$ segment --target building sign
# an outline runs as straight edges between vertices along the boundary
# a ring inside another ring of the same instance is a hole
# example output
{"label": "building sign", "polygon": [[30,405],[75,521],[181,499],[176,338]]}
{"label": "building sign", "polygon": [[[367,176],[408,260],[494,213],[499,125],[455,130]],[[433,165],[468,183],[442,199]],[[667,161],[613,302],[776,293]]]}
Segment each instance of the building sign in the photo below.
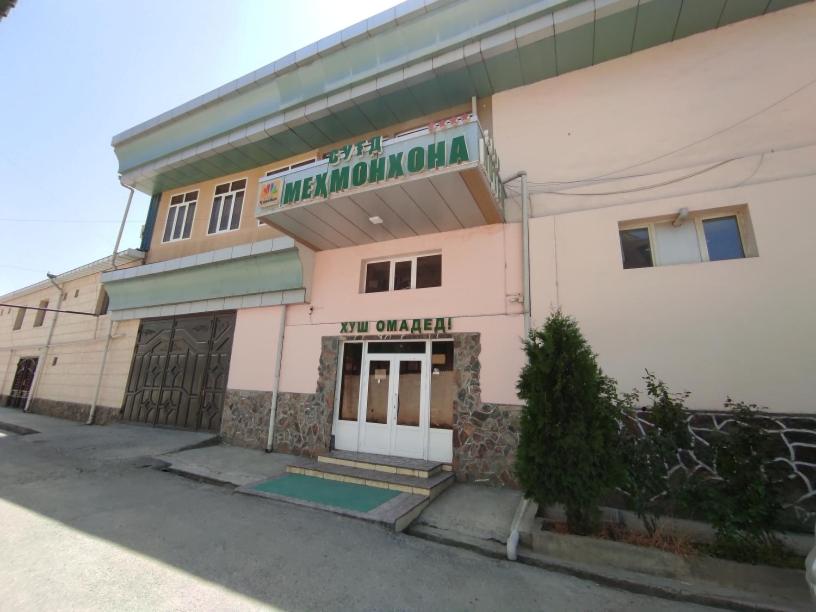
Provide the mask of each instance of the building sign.
{"label": "building sign", "polygon": [[452,317],[436,317],[434,318],[410,319],[399,319],[379,320],[375,322],[363,321],[340,322],[340,334],[358,334],[375,332],[382,333],[414,334],[425,333],[443,333],[452,330]]}
{"label": "building sign", "polygon": [[334,149],[322,160],[311,166],[296,169],[279,176],[261,179],[258,207],[280,209],[300,203],[327,199],[336,194],[343,194],[424,173],[462,165],[472,166],[478,161],[484,168],[492,187],[495,182],[492,175],[498,175],[498,164],[478,123],[469,115],[459,115],[430,124],[428,131],[417,135],[384,140],[382,136],[376,136]]}
{"label": "building sign", "polygon": [[283,186],[283,178],[275,178],[261,185],[259,193],[259,206],[266,207],[279,204]]}

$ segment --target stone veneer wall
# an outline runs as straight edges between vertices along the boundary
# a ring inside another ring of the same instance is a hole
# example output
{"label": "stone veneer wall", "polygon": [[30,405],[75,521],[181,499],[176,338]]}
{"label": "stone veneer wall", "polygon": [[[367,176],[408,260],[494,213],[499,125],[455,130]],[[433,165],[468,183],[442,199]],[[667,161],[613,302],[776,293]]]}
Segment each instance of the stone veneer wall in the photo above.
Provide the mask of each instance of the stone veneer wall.
{"label": "stone veneer wall", "polygon": [[[776,458],[774,463],[780,468],[784,480],[780,502],[782,506],[781,522],[785,528],[812,532],[816,516],[816,416],[763,413],[763,428],[772,434],[772,443]],[[732,416],[727,412],[717,411],[690,411],[687,416],[687,423],[692,441],[691,449],[679,452],[670,473],[681,471],[688,475],[701,472],[717,478],[717,467],[712,461],[708,450],[711,440],[716,436],[727,435],[733,424]],[[641,432],[652,426],[640,412],[635,418]]]}
{"label": "stone veneer wall", "polygon": [[340,337],[323,337],[319,364],[316,392],[312,394],[292,393],[280,393],[277,407],[273,449],[277,451],[309,456],[313,457],[322,452],[328,451],[330,447],[340,342]]}
{"label": "stone veneer wall", "polygon": [[[90,412],[90,405],[72,402],[37,398],[32,398],[29,408],[29,412],[39,414],[81,422],[86,422]],[[105,406],[97,405],[94,415],[94,425],[104,425],[119,421],[121,416],[121,409]]]}
{"label": "stone veneer wall", "polygon": [[223,441],[233,445],[251,448],[262,449],[266,447],[272,398],[272,391],[260,391],[227,389],[225,396],[221,423],[220,434]]}
{"label": "stone veneer wall", "polygon": [[481,398],[479,357],[481,350],[480,333],[452,333],[454,340],[454,363],[455,377],[458,387],[454,404],[453,427],[453,469],[458,480],[493,485],[518,487],[514,467],[519,437],[519,425],[521,406],[504,405],[482,402]]}

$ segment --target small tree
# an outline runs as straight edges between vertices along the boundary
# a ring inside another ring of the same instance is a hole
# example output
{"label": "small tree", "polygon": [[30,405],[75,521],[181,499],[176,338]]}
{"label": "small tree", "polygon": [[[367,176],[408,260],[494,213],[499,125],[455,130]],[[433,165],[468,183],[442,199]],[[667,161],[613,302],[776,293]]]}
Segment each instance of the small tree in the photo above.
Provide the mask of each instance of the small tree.
{"label": "small tree", "polygon": [[644,380],[651,405],[643,408],[640,416],[647,422],[641,430],[635,404],[639,397],[637,392],[623,395],[622,402],[625,411],[629,413],[629,419],[621,441],[625,475],[620,488],[626,496],[628,505],[642,521],[649,535],[655,535],[659,519],[666,508],[672,506],[676,502],[679,485],[670,481],[670,468],[677,463],[679,451],[690,448],[691,438],[686,421],[685,402],[690,393],[672,393],[664,383],[647,370]]}
{"label": "small tree", "polygon": [[567,522],[571,533],[590,534],[597,526],[599,514],[598,505],[604,495],[618,484],[621,474],[617,440],[618,436],[617,403],[614,382],[603,374],[590,347],[581,333],[575,320],[559,311],[550,316],[542,328],[532,331],[524,345],[527,361],[517,384],[519,396],[525,403],[521,419],[521,430],[516,469],[521,484],[526,494],[543,506],[561,502],[566,508]]}

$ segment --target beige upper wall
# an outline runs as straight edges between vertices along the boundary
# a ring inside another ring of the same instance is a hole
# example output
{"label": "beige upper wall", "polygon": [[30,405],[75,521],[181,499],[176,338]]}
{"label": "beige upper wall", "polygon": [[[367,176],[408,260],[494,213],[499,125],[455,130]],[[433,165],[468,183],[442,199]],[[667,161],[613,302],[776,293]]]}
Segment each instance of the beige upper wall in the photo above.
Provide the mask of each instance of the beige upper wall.
{"label": "beige upper wall", "polygon": [[[35,397],[40,398],[88,404],[92,402],[109,325],[109,314],[97,317],[62,312],[58,315],[47,357],[43,360],[44,348],[56,313],[47,311],[41,327],[34,327],[36,311],[27,310],[20,330],[12,330],[17,308],[3,307],[0,316],[0,394],[9,395],[18,360],[24,357],[39,357],[41,369]],[[98,404],[117,408],[121,405],[138,329],[138,320],[113,324],[114,338],[109,349]],[[96,311],[101,288],[100,272],[62,283],[66,296],[59,309],[91,313]],[[48,308],[56,309],[59,297],[58,289],[51,286],[11,299],[8,303],[37,307],[42,300],[49,300]],[[139,264],[131,263],[119,267],[130,267]]]}
{"label": "beige upper wall", "polygon": [[[816,5],[811,3],[684,39],[594,67],[493,96],[493,121],[504,173],[526,169],[532,184],[531,254],[533,322],[540,325],[556,306],[577,319],[605,371],[618,380],[622,391],[641,385],[645,368],[652,370],[675,390],[691,390],[691,408],[719,409],[727,396],[759,404],[779,412],[815,412],[816,384],[810,371],[816,360],[816,330],[812,315],[816,296],[816,243],[813,239],[816,216],[813,195],[816,190],[816,71]],[[693,211],[747,204],[759,254],[757,258],[623,270],[618,231],[619,222],[669,215],[685,207]],[[617,170],[619,176],[644,175],[621,180],[606,176],[577,186],[544,184],[606,175]],[[561,195],[552,191],[610,195]]]}
{"label": "beige upper wall", "polygon": [[[151,263],[266,239],[281,235],[280,231],[265,225],[259,226],[255,216],[255,206],[257,199],[258,181],[269,171],[315,157],[319,158],[331,149],[375,135],[391,136],[398,132],[427,124],[434,120],[470,110],[471,106],[467,104],[391,126],[383,130],[378,130],[336,143],[322,150],[316,150],[246,171],[191,185],[163,193],[160,201],[157,219],[146,263]],[[220,184],[247,178],[247,188],[242,210],[240,225],[237,230],[211,235],[206,235],[214,197],[215,187]],[[167,219],[170,199],[177,194],[193,191],[199,191],[196,209],[190,238],[162,243],[163,235]],[[478,101],[479,120],[486,129],[491,128],[491,102],[487,99]]]}

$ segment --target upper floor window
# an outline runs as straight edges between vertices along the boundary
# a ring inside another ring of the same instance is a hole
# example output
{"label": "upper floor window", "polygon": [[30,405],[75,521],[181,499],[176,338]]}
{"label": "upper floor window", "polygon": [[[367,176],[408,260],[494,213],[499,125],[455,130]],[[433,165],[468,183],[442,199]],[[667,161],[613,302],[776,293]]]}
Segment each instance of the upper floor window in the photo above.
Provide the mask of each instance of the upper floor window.
{"label": "upper floor window", "polygon": [[47,300],[43,300],[39,302],[39,310],[36,312],[35,319],[33,326],[36,327],[41,327],[43,324],[47,307],[48,309],[49,301]]}
{"label": "upper floor window", "polygon": [[164,232],[162,242],[166,242],[189,238],[197,202],[198,190],[190,192],[176,195],[171,198]]}
{"label": "upper floor window", "polygon": [[243,179],[216,186],[208,229],[208,235],[238,229],[240,222],[247,180]]}
{"label": "upper floor window", "polygon": [[26,312],[26,307],[18,307],[14,322],[13,323],[13,330],[20,330],[22,327]]}
{"label": "upper floor window", "polygon": [[679,214],[673,219],[621,223],[619,233],[624,269],[672,265],[678,264],[743,258],[757,256],[747,206],[734,209],[724,209],[690,214],[686,211]]}
{"label": "upper floor window", "polygon": [[[289,165],[279,167],[265,172],[265,177],[269,177],[275,175],[291,170],[311,165],[317,161],[317,157],[313,157],[308,159],[293,163]],[[327,153],[324,158],[328,156]]]}
{"label": "upper floor window", "polygon": [[365,266],[364,293],[369,293],[441,286],[441,266],[442,258],[441,254],[433,254],[367,262]]}

